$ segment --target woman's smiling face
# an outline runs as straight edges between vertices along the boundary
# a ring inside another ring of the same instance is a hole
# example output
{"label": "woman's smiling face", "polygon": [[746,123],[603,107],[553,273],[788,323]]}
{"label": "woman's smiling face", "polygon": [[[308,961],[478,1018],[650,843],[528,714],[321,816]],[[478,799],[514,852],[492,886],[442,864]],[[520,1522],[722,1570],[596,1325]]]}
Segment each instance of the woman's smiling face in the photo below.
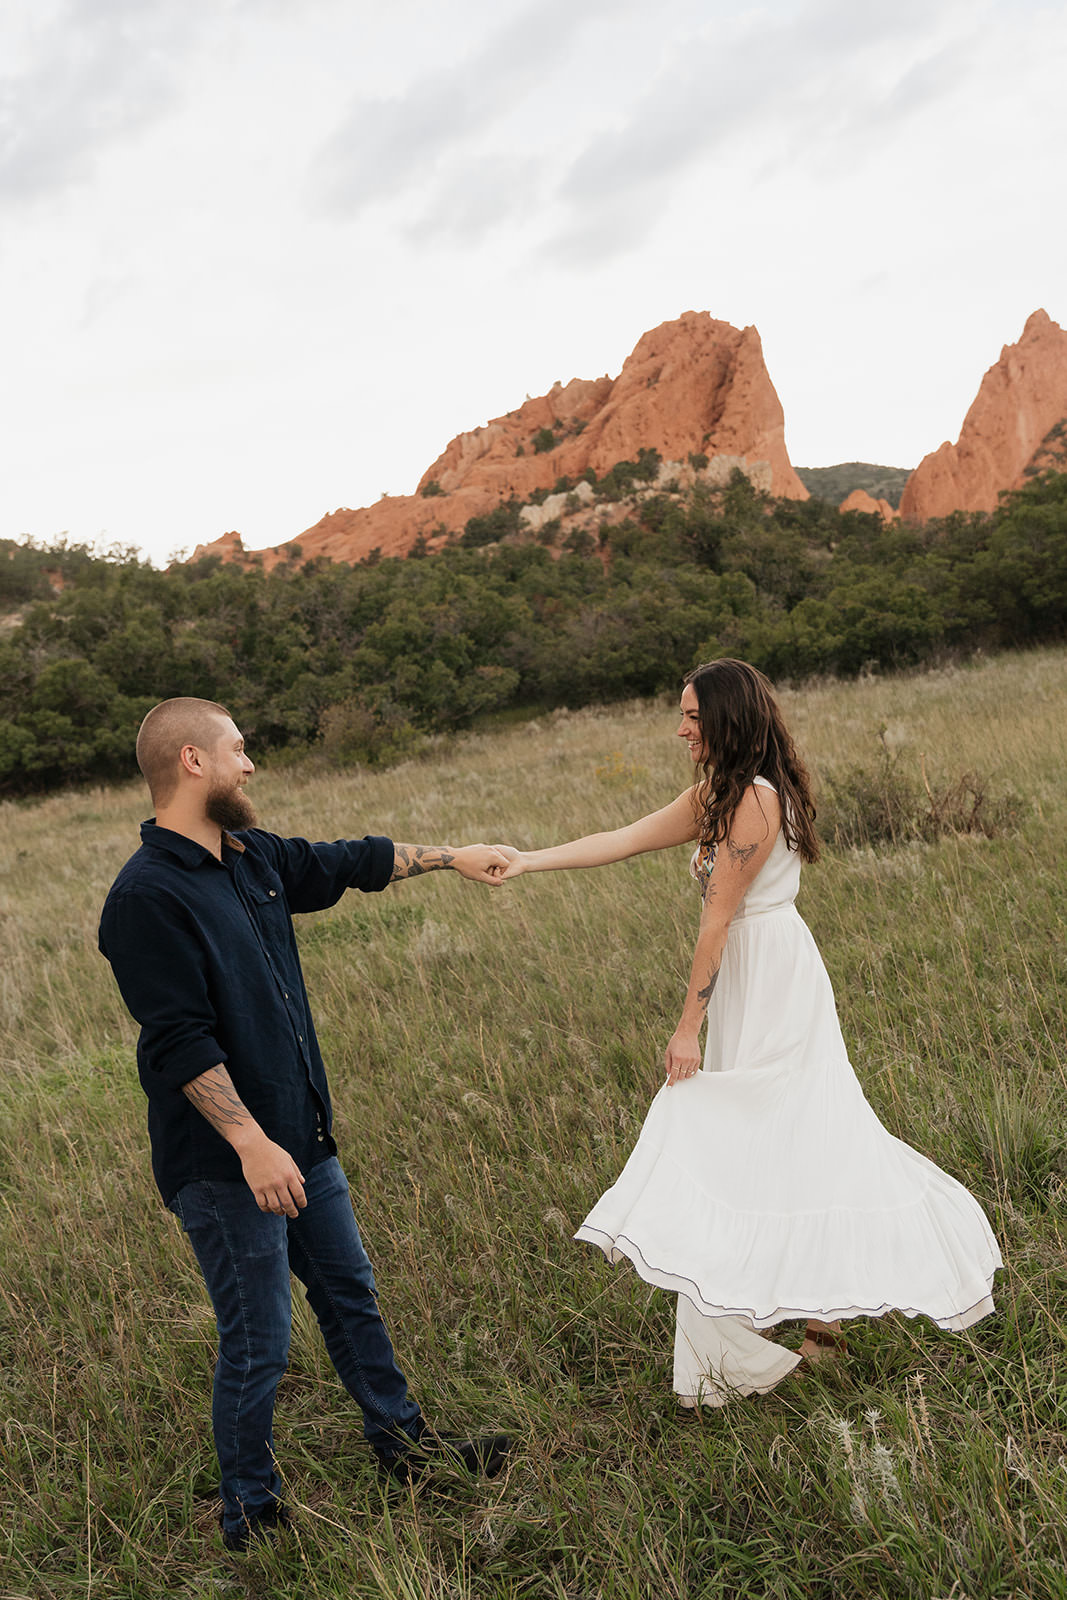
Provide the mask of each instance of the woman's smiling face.
{"label": "woman's smiling face", "polygon": [[687,684],[681,693],[680,704],[681,721],[676,735],[687,743],[692,760],[695,764],[704,758],[705,749],[704,740],[699,721],[699,706],[697,692],[691,684]]}

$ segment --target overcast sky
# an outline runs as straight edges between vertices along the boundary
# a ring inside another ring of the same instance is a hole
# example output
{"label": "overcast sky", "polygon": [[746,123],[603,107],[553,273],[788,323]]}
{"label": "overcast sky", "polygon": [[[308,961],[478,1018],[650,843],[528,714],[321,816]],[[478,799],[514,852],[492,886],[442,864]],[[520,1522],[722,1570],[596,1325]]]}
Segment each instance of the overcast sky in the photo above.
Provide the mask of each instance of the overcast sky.
{"label": "overcast sky", "polygon": [[982,374],[1037,306],[1066,321],[1067,6],[1015,0],[657,0],[268,0],[5,0],[0,19],[0,534],[137,544],[157,559],[236,528],[253,548],[294,537],[328,510],[407,492],[451,437],[570,377],[617,373],[642,331],[691,308],[760,332],[796,465],[860,459],[907,467],[958,430]]}

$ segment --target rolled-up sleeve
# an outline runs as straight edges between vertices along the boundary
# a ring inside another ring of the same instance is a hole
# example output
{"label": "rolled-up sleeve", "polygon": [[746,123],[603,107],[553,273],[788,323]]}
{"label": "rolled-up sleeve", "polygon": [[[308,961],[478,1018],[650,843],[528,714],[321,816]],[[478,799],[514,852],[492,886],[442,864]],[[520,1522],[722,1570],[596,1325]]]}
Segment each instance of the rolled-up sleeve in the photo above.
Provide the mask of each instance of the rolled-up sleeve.
{"label": "rolled-up sleeve", "polygon": [[125,1004],[141,1028],[139,1054],[144,1068],[143,1080],[149,1093],[154,1082],[172,1092],[228,1058],[216,1037],[217,1017],[209,990],[203,949],[183,908],[166,898],[141,892],[112,895],[106,904],[100,926],[99,948],[110,963]]}
{"label": "rolled-up sleeve", "polygon": [[257,843],[262,843],[282,881],[290,911],[309,912],[325,909],[335,904],[346,890],[353,888],[366,892],[379,892],[391,882],[395,861],[394,845],[390,837],[378,836],[314,843],[302,838],[287,838],[256,834]]}

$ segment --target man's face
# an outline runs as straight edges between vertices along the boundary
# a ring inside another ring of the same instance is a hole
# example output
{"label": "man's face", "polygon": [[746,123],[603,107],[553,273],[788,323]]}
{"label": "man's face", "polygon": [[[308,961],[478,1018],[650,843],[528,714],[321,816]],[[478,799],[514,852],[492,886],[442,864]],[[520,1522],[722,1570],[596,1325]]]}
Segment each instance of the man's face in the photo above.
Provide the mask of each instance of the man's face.
{"label": "man's face", "polygon": [[205,800],[205,815],[221,828],[233,831],[256,826],[256,814],[243,788],[256,768],[245,752],[243,737],[231,719],[220,719],[220,734],[212,750],[205,753],[205,762],[209,771],[209,787]]}

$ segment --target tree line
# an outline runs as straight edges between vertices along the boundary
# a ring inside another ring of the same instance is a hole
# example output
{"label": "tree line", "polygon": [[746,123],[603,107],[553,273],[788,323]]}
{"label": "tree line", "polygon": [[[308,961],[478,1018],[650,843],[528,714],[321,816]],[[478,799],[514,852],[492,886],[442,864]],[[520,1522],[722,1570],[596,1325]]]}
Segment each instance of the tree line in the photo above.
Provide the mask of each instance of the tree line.
{"label": "tree line", "polygon": [[737,473],[725,489],[649,494],[624,523],[570,537],[562,554],[516,534],[514,513],[500,519],[500,542],[486,544],[481,523],[434,556],[345,564],[293,559],[268,572],[211,558],[160,573],[129,549],[95,557],[82,546],[0,543],[0,793],[15,797],[75,782],[123,779],[133,773],[133,742],[142,715],[161,698],[186,693],[226,702],[261,751],[319,753],[333,763],[384,762],[412,753],[427,734],[464,727],[485,713],[598,703],[675,691],[681,675],[697,661],[721,654],[741,655],[778,680],[910,666],[954,654],[1062,639],[1067,621],[1067,474],[1048,471],[1031,480],[991,514],[959,514],[917,527],[839,511],[827,502],[769,499]]}

